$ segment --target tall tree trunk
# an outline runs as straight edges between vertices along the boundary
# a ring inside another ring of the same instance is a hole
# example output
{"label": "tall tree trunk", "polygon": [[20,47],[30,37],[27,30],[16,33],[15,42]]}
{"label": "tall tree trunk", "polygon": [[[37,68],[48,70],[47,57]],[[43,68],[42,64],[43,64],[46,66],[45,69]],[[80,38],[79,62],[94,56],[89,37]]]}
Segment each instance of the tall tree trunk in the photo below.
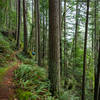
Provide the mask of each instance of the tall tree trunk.
{"label": "tall tree trunk", "polygon": [[[34,3],[34,0],[32,0],[32,24],[33,24],[34,20],[34,11],[33,7]],[[33,29],[33,28],[32,27],[32,29]],[[33,26],[33,25],[32,25],[32,26]]]}
{"label": "tall tree trunk", "polygon": [[20,22],[21,18],[20,9],[20,0],[18,0],[18,30],[17,43],[17,47],[19,50],[20,46]]}
{"label": "tall tree trunk", "polygon": [[27,53],[27,48],[28,50],[27,46],[28,48],[27,37],[27,30],[26,17],[26,4],[25,0],[23,0],[23,13],[24,25],[24,52]]}
{"label": "tall tree trunk", "polygon": [[[97,100],[100,100],[100,44],[99,45],[99,55],[98,59],[97,72],[97,91],[96,94],[97,92],[96,96]],[[99,43],[100,43],[100,39],[99,38]],[[96,100],[96,99],[95,98],[95,100]]]}
{"label": "tall tree trunk", "polygon": [[34,3],[34,0],[32,0],[32,28],[30,33],[29,46],[30,50],[33,51],[34,43],[34,11],[33,7]]}
{"label": "tall tree trunk", "polygon": [[11,19],[10,21],[11,16],[10,11],[11,13],[11,0],[9,0],[9,10],[10,8],[9,15],[9,30],[11,27]]}
{"label": "tall tree trunk", "polygon": [[60,90],[60,39],[59,35],[60,37],[59,33],[60,35],[59,30],[59,1],[57,0],[49,0],[49,70],[48,68],[49,73],[49,77],[51,86],[50,90],[53,96],[57,96],[57,92],[58,94]]}
{"label": "tall tree trunk", "polygon": [[35,27],[35,39],[36,43],[35,47],[36,53],[36,59],[38,63],[39,66],[41,66],[41,58],[40,45],[40,18],[39,5],[39,0],[35,0],[35,8],[36,12],[35,15],[36,13],[35,18],[36,23],[34,24],[36,24]]}
{"label": "tall tree trunk", "polygon": [[97,46],[97,30],[96,32],[97,26],[97,0],[94,1],[95,3],[94,2],[95,6],[95,12],[94,13],[95,17],[94,15],[95,28],[95,32],[94,37],[95,35],[94,42],[94,63],[95,69],[94,67],[95,71],[95,74],[94,72],[95,78],[95,82],[94,95],[94,100],[98,100],[98,95],[97,97],[98,93],[98,87],[97,83],[98,85],[97,72],[97,57],[98,53],[97,55],[98,50],[96,49],[98,49]]}
{"label": "tall tree trunk", "polygon": [[[8,29],[8,10],[6,6],[6,26]],[[8,1],[6,1],[6,4],[8,4]]]}
{"label": "tall tree trunk", "polygon": [[[43,61],[43,65],[44,65],[44,61],[45,53],[45,26],[44,21],[45,23],[44,17],[45,19],[44,12],[44,3],[43,6],[43,56],[42,57]],[[45,0],[43,0],[43,1],[44,1]]]}
{"label": "tall tree trunk", "polygon": [[34,8],[33,10],[34,4],[34,0],[32,0],[32,33],[31,46],[31,50],[33,50],[34,44]]}
{"label": "tall tree trunk", "polygon": [[[98,100],[100,100],[100,79],[99,82],[99,95]],[[100,75],[99,76],[100,78]]]}
{"label": "tall tree trunk", "polygon": [[65,60],[66,52],[66,0],[64,0],[64,70],[66,66],[66,58]]}
{"label": "tall tree trunk", "polygon": [[[64,76],[66,76],[65,73],[66,73],[65,68],[66,70],[66,0],[64,0]],[[65,79],[65,81],[66,81],[66,80]]]}
{"label": "tall tree trunk", "polygon": [[10,17],[11,19],[11,14],[10,14],[12,9],[10,8],[12,8],[11,5],[11,0],[9,0],[9,31],[11,28],[11,22]]}
{"label": "tall tree trunk", "polygon": [[84,56],[83,63],[83,71],[82,84],[82,100],[85,100],[85,85],[86,71],[86,61],[87,47],[87,42],[88,28],[88,23],[89,9],[89,2],[91,1],[87,0],[87,8],[86,19],[85,32],[84,45],[84,54],[83,58]]}
{"label": "tall tree trunk", "polygon": [[[97,71],[95,82],[96,84],[95,83],[96,86],[95,91],[93,92],[95,92],[94,96],[94,100],[100,100],[100,44],[99,45],[99,54],[98,58]],[[100,43],[100,39],[99,38],[99,43]]]}
{"label": "tall tree trunk", "polygon": [[16,0],[16,39],[17,41],[18,29],[18,0]]}
{"label": "tall tree trunk", "polygon": [[39,0],[37,0],[37,22],[38,26],[37,24],[38,28],[38,65],[41,66],[41,51],[40,48],[41,50],[40,45],[40,17],[39,4]]}
{"label": "tall tree trunk", "polygon": [[35,46],[36,58],[37,63],[38,61],[38,32],[37,28],[38,30],[37,23],[37,0],[34,0],[34,9],[35,7],[34,12],[35,24]]}
{"label": "tall tree trunk", "polygon": [[67,71],[67,60],[66,55],[67,57],[66,52],[67,52],[66,47],[66,0],[64,0],[64,74],[65,80],[64,85],[65,89],[66,87],[67,82],[66,84],[67,80],[66,82],[67,73],[66,75]]}
{"label": "tall tree trunk", "polygon": [[44,48],[46,48],[45,53],[46,58],[47,60],[48,48],[48,10],[46,10],[46,37],[47,37],[45,41],[46,41],[45,44],[46,47]]}
{"label": "tall tree trunk", "polygon": [[62,20],[61,19],[62,16],[61,15],[62,11],[61,13],[62,5],[61,7],[62,3],[62,0],[59,0],[59,28],[60,32],[59,30],[60,34],[60,71],[61,73],[60,73],[62,77],[62,34],[61,23]]}
{"label": "tall tree trunk", "polygon": [[79,4],[79,0],[77,0],[76,9],[76,21],[75,34],[75,66],[77,66],[76,63],[76,57],[77,55],[76,56],[77,50],[77,41],[78,29],[78,20],[79,12],[78,8]]}

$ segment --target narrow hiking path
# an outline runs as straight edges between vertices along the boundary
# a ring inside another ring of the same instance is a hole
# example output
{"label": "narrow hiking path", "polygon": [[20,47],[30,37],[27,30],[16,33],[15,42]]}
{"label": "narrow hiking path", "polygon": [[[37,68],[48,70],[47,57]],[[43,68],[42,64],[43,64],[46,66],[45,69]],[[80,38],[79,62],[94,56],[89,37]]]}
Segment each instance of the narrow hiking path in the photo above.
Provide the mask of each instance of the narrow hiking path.
{"label": "narrow hiking path", "polygon": [[[16,68],[22,63],[16,58],[17,59],[16,63],[17,62],[15,65],[11,66],[10,67],[5,73],[5,75],[3,77],[2,82],[0,82],[0,100],[16,100],[14,96],[14,89],[15,87],[13,81],[13,76],[14,74],[13,73]],[[16,55],[19,51],[15,52],[10,56],[12,57],[16,57]],[[9,63],[14,63],[12,61]]]}

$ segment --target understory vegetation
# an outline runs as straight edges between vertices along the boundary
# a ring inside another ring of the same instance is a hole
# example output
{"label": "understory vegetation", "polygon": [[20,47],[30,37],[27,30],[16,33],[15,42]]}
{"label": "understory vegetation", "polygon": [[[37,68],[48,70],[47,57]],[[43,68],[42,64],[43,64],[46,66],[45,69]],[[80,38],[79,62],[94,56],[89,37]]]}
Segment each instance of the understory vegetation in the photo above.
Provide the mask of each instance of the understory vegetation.
{"label": "understory vegetation", "polygon": [[[18,99],[19,100],[58,100],[54,97],[51,96],[50,89],[50,82],[48,78],[47,70],[48,69],[44,67],[40,67],[36,64],[35,57],[36,56],[30,55],[25,55],[20,49],[20,52],[16,54],[17,59],[20,60],[21,64],[14,72],[14,82],[16,86],[15,90],[16,94],[16,96]],[[16,64],[16,60],[15,56],[13,59],[13,53],[16,52],[16,48],[11,43],[12,41],[15,42],[13,39],[10,39],[6,37],[1,34],[0,35],[0,46],[1,50],[0,52],[0,56],[2,56],[2,60],[0,64],[0,81],[1,83],[2,79],[7,71],[9,69]],[[74,97],[74,100],[79,100],[78,94],[75,89],[75,85],[79,85],[78,84],[72,76],[69,77],[67,81],[67,85],[66,89],[63,89],[63,87],[60,93],[59,100],[66,100],[73,100]],[[64,87],[64,82],[62,79],[62,87],[63,85]],[[4,54],[8,53],[7,54],[7,55]],[[70,68],[69,71],[71,70]],[[12,54],[12,58],[11,56]],[[73,84],[74,82],[74,86]],[[9,63],[10,62],[12,63]]]}
{"label": "understory vegetation", "polygon": [[[11,90],[15,90],[15,94],[12,92],[12,98],[20,100],[100,100],[100,0],[0,0],[0,92],[2,87],[3,81],[7,75],[8,80],[4,80],[7,86],[8,91],[11,84]],[[13,87],[14,83],[16,85]],[[7,95],[11,96],[8,93]],[[0,95],[1,98],[1,92]],[[7,98],[9,97],[4,97]]]}
{"label": "understory vegetation", "polygon": [[18,89],[16,91],[17,95],[19,99],[20,100],[29,100],[27,99],[36,100],[43,100],[47,99],[50,95],[49,88],[49,80],[47,78],[47,73],[45,69],[41,68],[38,68],[40,67],[34,65],[34,66],[27,64],[23,64],[19,66],[19,67],[15,72],[15,80],[18,80],[15,82]]}
{"label": "understory vegetation", "polygon": [[14,65],[16,64],[16,58],[15,57],[13,58],[14,55],[12,54],[14,53],[13,49],[14,49],[13,45],[16,45],[14,44],[16,43],[12,44],[12,41],[15,41],[12,39],[11,41],[10,38],[4,37],[0,32],[0,58],[3,58],[1,59],[0,60],[0,82],[1,82],[8,69],[9,69]]}
{"label": "understory vegetation", "polygon": [[13,51],[12,48],[13,50],[12,45],[12,41],[14,40],[10,41],[7,37],[4,37],[0,32],[0,58],[3,58],[1,59],[0,60],[0,67],[2,67],[6,65],[6,63],[7,65],[9,61],[14,60],[11,56],[12,55],[13,57],[12,53],[13,55]]}
{"label": "understory vegetation", "polygon": [[[50,83],[47,75],[47,70],[43,67],[39,67],[35,62],[34,56],[33,59],[28,57],[21,52],[18,54],[17,55],[18,59],[20,59],[22,63],[17,70],[15,70],[14,74],[14,78],[16,86],[16,97],[20,100],[58,100],[58,99],[52,97],[50,91]],[[67,80],[66,79],[67,85],[67,86],[64,90],[63,87],[62,87],[62,89],[60,93],[59,100],[73,100],[73,99],[75,100],[79,100],[78,93],[80,92],[74,92],[78,90],[78,89],[74,87],[78,85],[78,84],[75,79],[71,76],[72,77]],[[62,79],[62,86],[63,86],[64,86],[64,82]],[[81,92],[80,89],[79,91]],[[74,82],[74,86],[73,84]]]}

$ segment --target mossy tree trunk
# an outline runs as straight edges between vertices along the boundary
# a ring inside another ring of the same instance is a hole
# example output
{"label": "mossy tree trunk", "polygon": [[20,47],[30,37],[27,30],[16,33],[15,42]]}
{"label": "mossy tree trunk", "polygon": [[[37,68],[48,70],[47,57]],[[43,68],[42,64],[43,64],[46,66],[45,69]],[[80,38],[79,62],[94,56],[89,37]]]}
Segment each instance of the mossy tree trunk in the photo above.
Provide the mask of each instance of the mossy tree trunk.
{"label": "mossy tree trunk", "polygon": [[17,33],[18,31],[17,36],[17,49],[21,48],[20,47],[20,22],[21,18],[20,9],[21,8],[20,5],[20,0],[18,0],[18,29]]}
{"label": "mossy tree trunk", "polygon": [[23,0],[23,18],[24,22],[23,20],[24,24],[24,52],[27,53],[28,46],[27,39],[27,30],[26,17],[26,4],[25,0]]}

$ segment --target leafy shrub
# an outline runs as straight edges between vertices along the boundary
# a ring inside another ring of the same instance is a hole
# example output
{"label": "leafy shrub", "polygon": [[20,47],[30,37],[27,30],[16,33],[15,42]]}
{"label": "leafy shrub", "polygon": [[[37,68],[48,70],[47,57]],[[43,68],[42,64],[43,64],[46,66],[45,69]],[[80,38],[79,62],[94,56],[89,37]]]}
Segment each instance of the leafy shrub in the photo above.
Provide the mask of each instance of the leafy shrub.
{"label": "leafy shrub", "polygon": [[33,93],[28,91],[24,91],[21,89],[17,89],[16,93],[17,91],[17,96],[19,100],[36,100],[38,98],[37,95],[34,94],[33,96]]}
{"label": "leafy shrub", "polygon": [[[29,99],[28,97],[33,98],[33,97],[35,98],[36,96],[36,99],[30,99],[31,100],[53,100],[55,99],[50,99],[51,98],[50,95],[51,95],[49,91],[49,82],[47,76],[46,70],[42,68],[35,66],[22,64],[15,72],[15,76],[14,77],[16,81],[16,83],[15,81],[17,87],[20,88],[20,91],[18,89],[17,92],[17,96],[18,96],[20,100],[27,100]],[[23,91],[25,92],[18,93],[21,91]],[[30,96],[28,96],[24,94],[28,94]],[[23,99],[20,99],[21,97],[25,99]],[[28,99],[26,99],[25,98],[28,98]],[[47,99],[48,97],[49,99]]]}
{"label": "leafy shrub", "polygon": [[74,92],[73,95],[71,91],[69,91],[65,92],[67,91],[64,92],[64,90],[62,95],[61,93],[59,100],[80,100],[79,97],[75,96]]}
{"label": "leafy shrub", "polygon": [[9,60],[14,60],[12,59],[14,58],[10,57],[13,52],[11,48],[10,47],[9,40],[6,39],[8,38],[6,38],[0,34],[0,67],[5,65],[5,63],[6,65]]}
{"label": "leafy shrub", "polygon": [[33,65],[35,64],[34,57],[32,58],[26,57],[28,56],[23,53],[23,52],[19,52],[21,53],[17,54],[18,59],[20,59],[24,64],[28,64]]}

